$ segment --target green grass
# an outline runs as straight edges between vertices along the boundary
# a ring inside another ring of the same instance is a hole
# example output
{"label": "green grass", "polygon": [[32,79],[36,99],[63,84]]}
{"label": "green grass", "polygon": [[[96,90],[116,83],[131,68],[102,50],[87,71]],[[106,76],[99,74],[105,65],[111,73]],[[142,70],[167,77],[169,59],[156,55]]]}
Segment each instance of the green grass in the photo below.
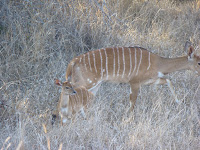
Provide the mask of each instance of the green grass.
{"label": "green grass", "polygon": [[59,149],[59,145],[63,149],[182,149],[199,149],[200,125],[199,111],[200,107],[199,99],[200,93],[199,87],[200,83],[199,77],[190,71],[175,72],[167,76],[172,82],[179,100],[182,102],[180,105],[176,104],[167,86],[145,86],[140,89],[134,113],[127,117],[126,112],[129,106],[129,85],[121,84],[104,83],[98,92],[95,103],[89,110],[87,120],[83,120],[80,115],[71,123],[64,127],[60,127],[58,120],[54,126],[51,125],[51,115],[55,111],[59,97],[60,91],[54,84],[54,78],[58,78],[64,81],[66,68],[70,60],[74,57],[88,51],[104,47],[119,46],[131,46],[138,45],[146,48],[152,52],[164,57],[175,57],[188,54],[183,49],[186,40],[191,39],[196,49],[199,47],[200,32],[200,16],[199,3],[196,1],[178,1],[164,0],[160,1],[156,0],[149,1],[141,0],[136,0],[132,1],[128,0],[121,1],[115,0],[108,1],[86,0],[69,1],[57,0],[28,1],[3,0],[0,4],[0,105],[0,149],[49,149]]}

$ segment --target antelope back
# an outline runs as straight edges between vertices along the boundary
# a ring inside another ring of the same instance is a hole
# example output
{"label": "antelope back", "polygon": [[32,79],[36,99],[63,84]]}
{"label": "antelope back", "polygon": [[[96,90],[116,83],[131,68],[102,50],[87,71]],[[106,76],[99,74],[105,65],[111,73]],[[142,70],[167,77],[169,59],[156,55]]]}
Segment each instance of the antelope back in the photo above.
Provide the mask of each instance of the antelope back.
{"label": "antelope back", "polygon": [[156,63],[155,58],[160,56],[155,55],[144,49],[139,47],[123,47],[119,48],[106,48],[88,52],[73,59],[68,66],[66,75],[66,79],[71,81],[75,86],[83,86],[89,89],[92,87],[96,86],[102,81],[112,81],[122,83],[126,83],[130,81],[134,78],[143,75],[148,72],[148,70],[154,69],[155,63]]}

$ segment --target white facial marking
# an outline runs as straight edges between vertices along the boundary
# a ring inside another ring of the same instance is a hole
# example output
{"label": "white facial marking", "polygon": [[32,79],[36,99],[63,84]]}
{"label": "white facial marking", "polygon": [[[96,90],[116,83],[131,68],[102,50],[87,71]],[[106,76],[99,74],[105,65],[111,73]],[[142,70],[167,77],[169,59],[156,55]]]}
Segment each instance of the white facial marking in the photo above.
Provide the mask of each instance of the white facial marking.
{"label": "white facial marking", "polygon": [[158,72],[158,76],[159,78],[163,78],[164,76],[165,75],[161,72]]}

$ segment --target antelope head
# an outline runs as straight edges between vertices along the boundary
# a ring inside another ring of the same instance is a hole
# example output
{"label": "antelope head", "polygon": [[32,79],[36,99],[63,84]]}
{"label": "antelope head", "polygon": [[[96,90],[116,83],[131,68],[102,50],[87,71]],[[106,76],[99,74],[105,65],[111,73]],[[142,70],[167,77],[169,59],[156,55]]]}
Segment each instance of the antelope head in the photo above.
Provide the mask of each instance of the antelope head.
{"label": "antelope head", "polygon": [[76,92],[73,87],[71,83],[67,81],[63,82],[59,81],[61,80],[55,79],[55,84],[62,87],[62,93],[66,95],[72,95],[76,94]]}
{"label": "antelope head", "polygon": [[196,71],[194,72],[200,76],[200,57],[196,52],[194,49],[194,48],[191,44],[191,42],[187,41],[185,45],[185,51],[188,51],[188,61],[189,61],[191,65],[190,66],[191,70]]}

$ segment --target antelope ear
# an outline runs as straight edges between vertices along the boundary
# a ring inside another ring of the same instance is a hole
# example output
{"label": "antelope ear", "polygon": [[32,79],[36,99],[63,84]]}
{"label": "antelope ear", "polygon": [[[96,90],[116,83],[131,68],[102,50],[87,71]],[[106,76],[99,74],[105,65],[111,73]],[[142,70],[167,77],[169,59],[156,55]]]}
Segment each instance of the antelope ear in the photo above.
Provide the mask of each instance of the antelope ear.
{"label": "antelope ear", "polygon": [[190,46],[188,49],[188,59],[193,59],[194,57],[194,50],[193,46]]}
{"label": "antelope ear", "polygon": [[56,79],[55,80],[55,84],[59,86],[62,86],[62,82],[60,80]]}
{"label": "antelope ear", "polygon": [[185,44],[184,50],[188,52],[188,57],[189,61],[191,59],[193,59],[194,55],[194,49],[191,42],[189,41],[188,40]]}

